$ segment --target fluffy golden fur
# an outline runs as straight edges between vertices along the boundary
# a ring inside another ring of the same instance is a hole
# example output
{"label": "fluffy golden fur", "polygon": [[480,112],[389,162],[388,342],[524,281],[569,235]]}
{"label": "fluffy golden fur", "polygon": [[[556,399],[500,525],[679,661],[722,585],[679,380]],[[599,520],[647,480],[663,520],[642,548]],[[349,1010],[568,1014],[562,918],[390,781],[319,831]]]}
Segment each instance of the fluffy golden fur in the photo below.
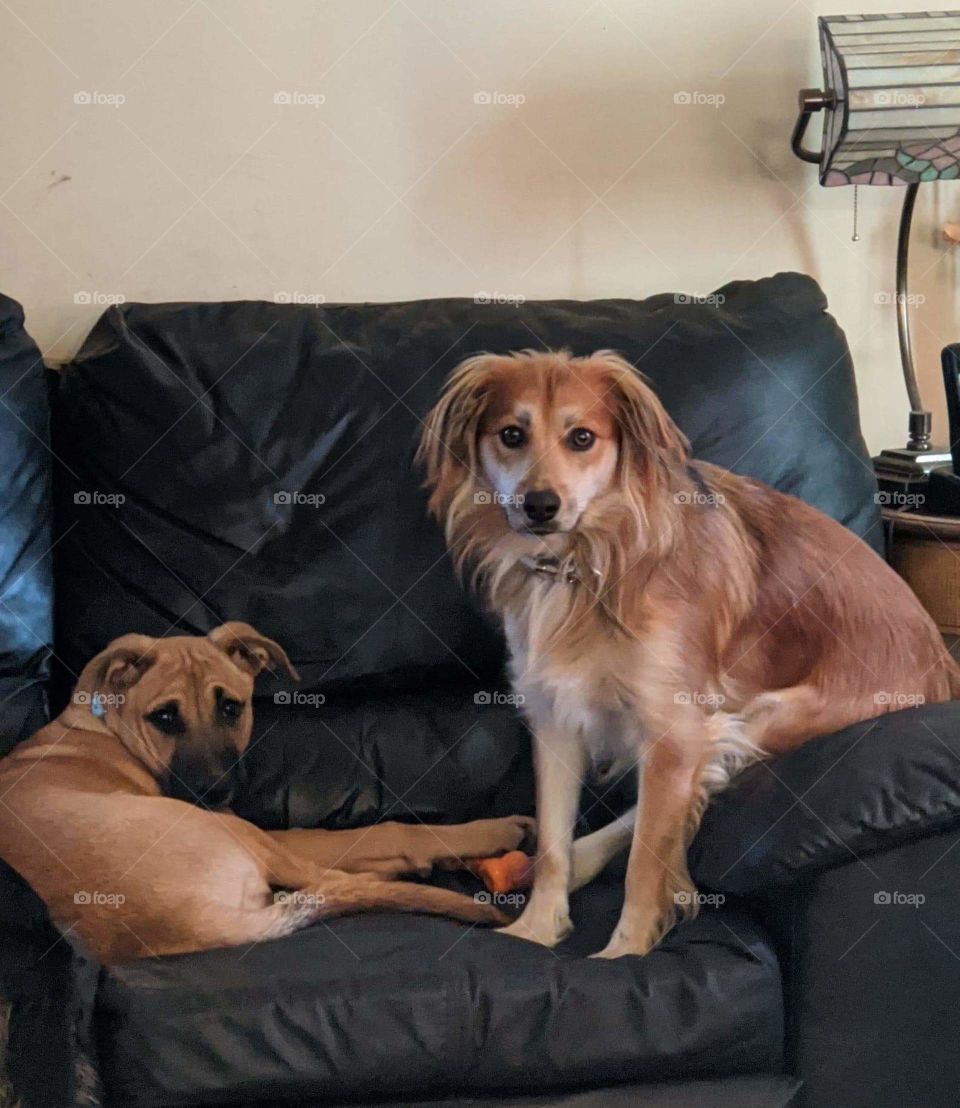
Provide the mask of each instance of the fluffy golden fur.
{"label": "fluffy golden fur", "polygon": [[[645,953],[679,917],[695,913],[698,899],[686,869],[686,850],[709,797],[747,762],[899,707],[949,699],[960,690],[960,675],[932,621],[904,583],[860,538],[796,498],[704,462],[690,463],[688,443],[641,376],[617,354],[604,350],[587,357],[526,351],[473,357],[458,366],[426,422],[419,451],[431,493],[429,507],[442,524],[454,563],[472,579],[506,630],[514,684],[533,734],[540,838],[535,888],[523,916],[507,931],[551,945],[569,931],[567,892],[606,862],[617,845],[631,844],[623,915],[602,957]],[[603,850],[571,841],[581,780],[610,759],[625,771],[638,764],[640,803],[635,829],[606,834]],[[557,509],[550,519],[532,518],[529,505],[547,490]]]}

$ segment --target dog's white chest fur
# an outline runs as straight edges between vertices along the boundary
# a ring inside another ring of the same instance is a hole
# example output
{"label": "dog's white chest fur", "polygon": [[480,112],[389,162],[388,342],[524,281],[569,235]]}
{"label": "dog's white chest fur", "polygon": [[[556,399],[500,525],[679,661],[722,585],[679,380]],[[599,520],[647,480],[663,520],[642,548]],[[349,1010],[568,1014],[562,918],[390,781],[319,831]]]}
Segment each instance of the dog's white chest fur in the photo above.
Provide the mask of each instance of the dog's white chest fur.
{"label": "dog's white chest fur", "polygon": [[[510,670],[514,691],[523,698],[518,704],[538,736],[551,731],[560,741],[583,749],[595,777],[621,772],[637,761],[641,740],[638,715],[624,692],[625,661],[623,646],[596,646],[587,654],[570,660],[541,645],[547,636],[542,628],[542,616],[535,601],[523,616],[506,618],[505,628],[510,654]],[[541,602],[564,585],[538,585],[536,591]]]}

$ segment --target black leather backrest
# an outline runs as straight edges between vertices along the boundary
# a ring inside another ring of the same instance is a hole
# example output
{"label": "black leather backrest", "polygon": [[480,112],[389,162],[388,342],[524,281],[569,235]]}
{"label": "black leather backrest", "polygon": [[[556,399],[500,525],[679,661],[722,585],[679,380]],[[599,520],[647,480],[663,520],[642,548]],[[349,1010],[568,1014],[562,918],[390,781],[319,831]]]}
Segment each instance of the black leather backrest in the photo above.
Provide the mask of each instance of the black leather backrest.
{"label": "black leather backrest", "polygon": [[65,464],[58,566],[58,653],[74,672],[112,637],[134,629],[160,636],[175,626],[199,633],[228,618],[243,618],[284,642],[304,678],[303,689],[413,690],[457,678],[481,683],[500,666],[500,647],[451,573],[411,464],[420,423],[448,372],[464,356],[482,350],[569,346],[576,354],[615,348],[643,370],[692,442],[696,455],[795,493],[879,544],[873,477],[859,429],[855,388],[847,346],[815,282],[797,274],[781,274],[764,281],[730,283],[706,302],[664,294],[642,301],[540,302],[515,306],[444,300],[389,304],[290,306],[255,302],[125,305],[108,309],[61,380],[55,446]]}
{"label": "black leather backrest", "polygon": [[48,656],[53,634],[53,587],[50,551],[52,542],[49,435],[48,374],[37,346],[24,329],[24,313],[18,303],[0,294],[0,544],[0,754],[6,753],[15,742],[29,735],[46,721],[46,682],[48,675]]}

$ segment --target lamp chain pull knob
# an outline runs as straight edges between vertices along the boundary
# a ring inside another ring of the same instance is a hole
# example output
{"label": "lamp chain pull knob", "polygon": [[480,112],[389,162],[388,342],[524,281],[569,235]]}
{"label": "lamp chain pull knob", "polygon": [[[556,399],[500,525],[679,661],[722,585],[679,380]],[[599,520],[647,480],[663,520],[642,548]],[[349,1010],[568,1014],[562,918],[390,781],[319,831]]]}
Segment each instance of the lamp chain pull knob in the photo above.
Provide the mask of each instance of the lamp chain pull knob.
{"label": "lamp chain pull knob", "polygon": [[860,241],[860,237],[858,229],[858,185],[853,185],[853,224],[851,241],[856,242]]}

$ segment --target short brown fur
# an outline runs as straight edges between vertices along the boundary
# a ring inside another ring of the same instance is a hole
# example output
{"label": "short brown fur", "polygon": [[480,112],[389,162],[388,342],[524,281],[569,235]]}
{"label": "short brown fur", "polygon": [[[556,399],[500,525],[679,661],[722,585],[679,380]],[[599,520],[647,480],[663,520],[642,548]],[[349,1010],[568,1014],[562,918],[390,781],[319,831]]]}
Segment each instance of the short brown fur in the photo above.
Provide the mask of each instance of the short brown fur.
{"label": "short brown fur", "polygon": [[[248,745],[252,724],[251,694],[255,675],[264,667],[284,669],[296,676],[282,648],[246,624],[233,621],[202,637],[151,638],[134,634],[116,640],[85,667],[66,711],[0,762],[0,855],[34,887],[61,928],[74,930],[103,963],[250,943],[283,936],[326,917],[376,909],[436,913],[472,922],[503,923],[505,918],[494,906],[439,888],[392,879],[406,873],[425,873],[436,863],[486,856],[516,847],[530,831],[533,821],[520,817],[438,827],[384,823],[361,830],[266,832],[225,810],[215,812],[167,795],[174,788],[196,794],[198,801],[215,794]],[[176,702],[183,733],[167,735],[145,717]],[[234,720],[223,719],[227,700],[243,706]],[[90,710],[95,696],[103,706],[102,717]]]}

